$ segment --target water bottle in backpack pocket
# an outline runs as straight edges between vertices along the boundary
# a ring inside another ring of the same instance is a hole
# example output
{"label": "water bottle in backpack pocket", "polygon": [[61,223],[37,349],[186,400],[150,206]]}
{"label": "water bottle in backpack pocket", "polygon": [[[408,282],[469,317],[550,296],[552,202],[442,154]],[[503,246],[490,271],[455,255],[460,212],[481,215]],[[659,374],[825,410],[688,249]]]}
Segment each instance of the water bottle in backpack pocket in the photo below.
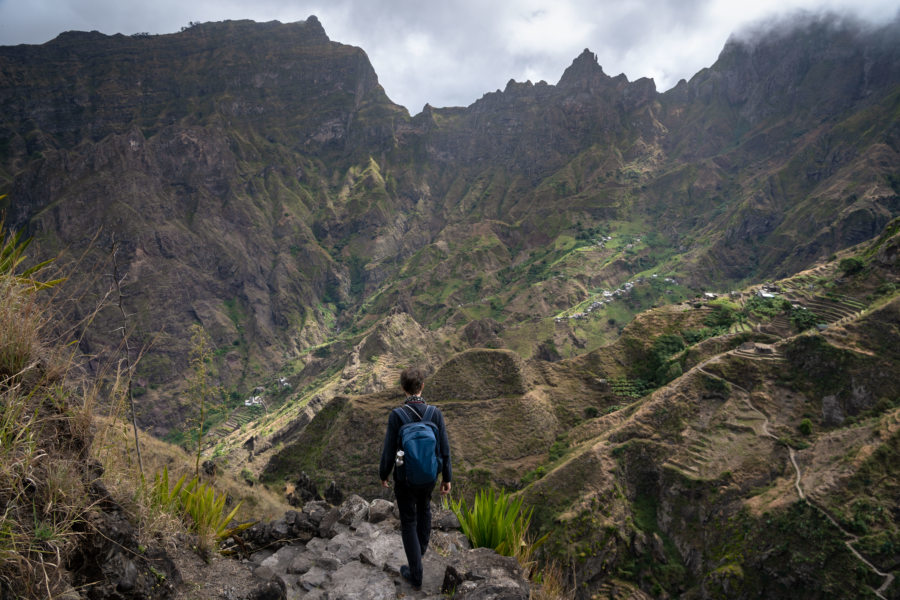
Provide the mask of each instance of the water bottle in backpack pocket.
{"label": "water bottle in backpack pocket", "polygon": [[[397,479],[413,486],[421,486],[435,483],[441,468],[441,460],[438,455],[437,449],[439,432],[437,425],[430,420],[435,412],[435,407],[427,406],[424,415],[420,417],[416,411],[405,405],[395,410],[403,423],[399,430],[399,442],[403,453],[401,462],[397,463]],[[418,420],[414,421],[410,413]]]}

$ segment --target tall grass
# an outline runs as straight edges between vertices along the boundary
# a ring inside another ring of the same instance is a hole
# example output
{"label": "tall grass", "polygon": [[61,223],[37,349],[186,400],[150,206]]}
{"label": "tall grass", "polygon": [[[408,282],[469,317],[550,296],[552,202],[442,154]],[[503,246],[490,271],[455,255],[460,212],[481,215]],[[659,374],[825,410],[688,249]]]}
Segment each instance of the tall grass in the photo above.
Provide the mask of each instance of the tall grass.
{"label": "tall grass", "polygon": [[6,235],[0,221],[0,508],[0,597],[44,598],[59,595],[66,585],[61,575],[67,558],[77,546],[77,527],[89,506],[83,460],[90,445],[88,409],[63,381],[67,368],[63,355],[42,344],[42,333],[50,320],[47,302],[36,293],[59,282],[38,279],[49,261],[22,270],[24,251],[29,243],[18,234]]}
{"label": "tall grass", "polygon": [[[88,357],[101,365],[99,376],[79,376],[80,356],[76,356],[77,345],[97,314],[108,305],[109,292],[90,302],[102,277],[97,272],[87,278],[87,286],[64,300],[44,292],[63,280],[46,277],[49,260],[28,268],[25,253],[29,243],[19,234],[6,234],[0,221],[0,598],[55,598],[70,592],[65,566],[80,550],[81,537],[94,534],[86,514],[93,510],[91,487],[102,472],[103,484],[131,518],[139,540],[147,545],[165,544],[191,527],[198,535],[198,550],[209,550],[217,539],[232,532],[227,527],[237,510],[225,511],[225,497],[197,479],[182,486],[175,511],[157,505],[136,464],[136,431],[127,418],[127,382],[134,367],[112,356],[107,362],[98,356]],[[60,305],[83,307],[86,301],[91,310],[74,309],[74,320],[59,318]],[[174,462],[188,465],[189,461],[176,458]],[[93,415],[102,408],[106,416]]]}

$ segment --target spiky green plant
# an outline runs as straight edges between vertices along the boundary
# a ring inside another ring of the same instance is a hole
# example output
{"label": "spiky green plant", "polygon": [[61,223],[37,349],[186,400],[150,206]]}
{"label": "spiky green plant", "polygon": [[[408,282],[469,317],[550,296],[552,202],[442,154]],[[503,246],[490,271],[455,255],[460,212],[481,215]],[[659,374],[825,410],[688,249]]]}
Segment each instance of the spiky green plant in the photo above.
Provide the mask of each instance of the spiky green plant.
{"label": "spiky green plant", "polygon": [[[0,218],[0,275],[13,277],[18,285],[33,289],[42,289],[49,288],[61,283],[64,279],[41,281],[36,278],[37,274],[51,264],[54,259],[44,261],[25,269],[17,274],[16,270],[26,259],[25,251],[31,243],[32,238],[22,239],[22,231],[14,232],[7,232],[4,219]],[[5,196],[0,196],[1,201]]]}
{"label": "spiky green plant", "polygon": [[238,531],[250,526],[250,522],[230,529],[228,525],[241,507],[240,501],[227,515],[225,511],[225,504],[226,498],[224,494],[217,495],[211,485],[200,483],[195,477],[182,493],[182,501],[185,514],[190,517],[192,526],[197,533],[202,543],[210,539],[219,541]]}
{"label": "spiky green plant", "polygon": [[164,466],[161,473],[156,473],[154,477],[154,482],[150,490],[150,497],[151,505],[155,508],[166,511],[171,513],[179,511],[181,507],[180,501],[182,489],[186,479],[186,474],[181,476],[174,486],[170,486],[169,474],[167,466]]}
{"label": "spiky green plant", "polygon": [[230,529],[228,525],[237,513],[241,505],[239,502],[229,513],[225,512],[225,495],[216,495],[213,487],[200,481],[198,475],[186,482],[186,475],[182,475],[171,487],[167,466],[161,472],[156,474],[150,492],[151,501],[155,507],[175,513],[187,518],[191,527],[198,535],[202,551],[206,551],[214,541],[219,541],[252,525],[252,523],[246,523]]}
{"label": "spiky green plant", "polygon": [[488,547],[502,555],[513,556],[521,561],[529,559],[535,549],[545,540],[546,536],[532,542],[527,536],[533,509],[522,509],[523,497],[516,498],[504,491],[497,493],[493,489],[479,491],[470,509],[463,498],[450,501],[450,507],[460,521],[462,531],[474,547]]}

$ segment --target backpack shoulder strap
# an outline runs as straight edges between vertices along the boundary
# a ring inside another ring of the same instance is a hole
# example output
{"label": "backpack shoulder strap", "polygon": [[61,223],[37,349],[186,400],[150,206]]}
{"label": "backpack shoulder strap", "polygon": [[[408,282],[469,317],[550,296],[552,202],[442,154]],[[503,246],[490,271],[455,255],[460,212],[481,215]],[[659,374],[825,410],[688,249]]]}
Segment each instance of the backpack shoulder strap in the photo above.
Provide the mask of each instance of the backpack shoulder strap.
{"label": "backpack shoulder strap", "polygon": [[401,420],[404,425],[412,422],[412,419],[406,410],[404,410],[404,406],[394,408],[392,412],[396,413]]}
{"label": "backpack shoulder strap", "polygon": [[436,407],[433,405],[427,405],[426,409],[422,418],[423,421],[433,421],[433,416],[436,411]]}
{"label": "backpack shoulder strap", "polygon": [[[428,420],[426,417],[420,416],[418,412],[413,408],[405,404],[396,409],[404,424],[407,424],[413,421],[413,418],[418,421],[424,421]],[[428,409],[430,406],[426,409],[425,415],[428,416]]]}

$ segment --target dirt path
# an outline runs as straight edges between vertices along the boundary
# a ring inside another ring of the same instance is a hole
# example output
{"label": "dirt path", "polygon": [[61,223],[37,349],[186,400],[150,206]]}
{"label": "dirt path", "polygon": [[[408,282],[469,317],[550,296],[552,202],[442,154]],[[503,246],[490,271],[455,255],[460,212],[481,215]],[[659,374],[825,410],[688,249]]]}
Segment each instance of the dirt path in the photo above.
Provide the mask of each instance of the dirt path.
{"label": "dirt path", "polygon": [[[857,536],[847,531],[819,504],[805,494],[801,484],[801,471],[796,460],[795,450],[789,446],[788,447],[790,461],[796,474],[794,485],[800,499],[807,502],[816,509],[838,529],[845,538],[844,543],[851,553],[855,556],[873,572],[884,579],[882,585],[873,591],[881,600],[886,600],[884,593],[894,581],[894,575],[890,573],[884,573],[876,567],[869,561],[852,545],[858,541]],[[744,393],[743,401],[750,409],[760,415],[763,419],[762,428],[764,435],[779,442],[778,437],[769,431],[769,421],[768,416],[751,402],[751,395],[749,391],[738,385],[708,371],[702,368],[719,356],[715,356],[697,365],[695,369],[707,376],[724,382]]]}

